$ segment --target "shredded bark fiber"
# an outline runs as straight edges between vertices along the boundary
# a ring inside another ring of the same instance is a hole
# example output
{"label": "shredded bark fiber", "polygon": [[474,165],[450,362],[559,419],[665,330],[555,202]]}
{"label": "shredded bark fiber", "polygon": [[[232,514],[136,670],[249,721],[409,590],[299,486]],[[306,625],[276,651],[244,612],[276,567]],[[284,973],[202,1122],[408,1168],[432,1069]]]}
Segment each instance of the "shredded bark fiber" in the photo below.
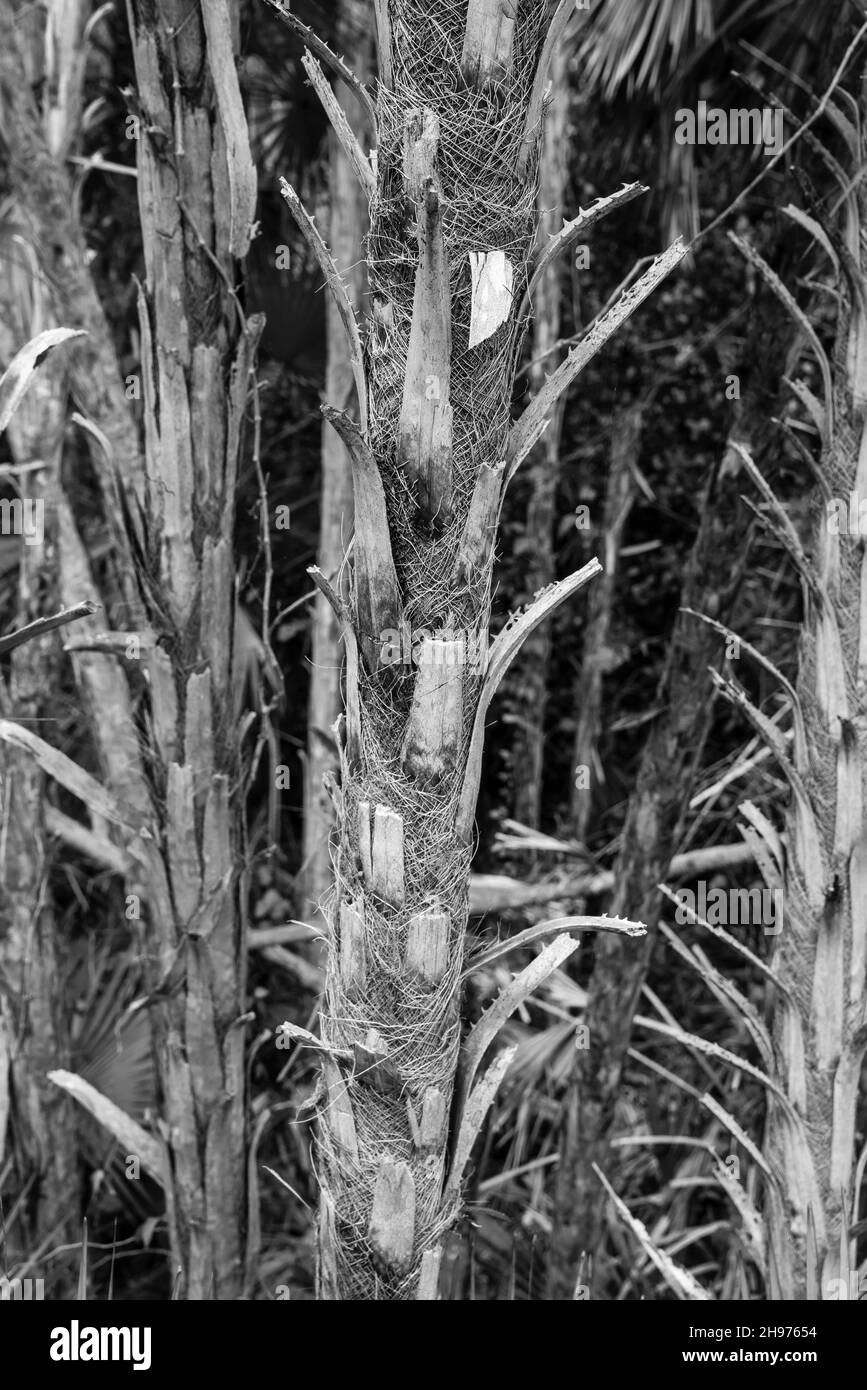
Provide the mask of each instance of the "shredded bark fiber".
{"label": "shredded bark fiber", "polygon": [[[535,228],[536,135],[529,159],[524,156],[526,118],[550,9],[525,0],[517,6],[508,70],[479,88],[465,78],[461,62],[467,22],[466,0],[432,6],[425,0],[394,0],[389,10],[391,89],[379,85],[377,175],[367,256],[375,322],[365,352],[369,389],[369,444],[384,485],[391,550],[409,629],[448,630],[483,639],[489,624],[493,541],[477,564],[458,568],[461,541],[479,474],[506,457],[513,379],[520,334],[516,310],[527,287]],[[347,690],[348,726],[343,762],[335,889],[326,907],[334,936],[322,1014],[322,1037],[340,1070],[325,1069],[326,1092],[319,1128],[319,1167],[323,1190],[320,1296],[347,1299],[415,1299],[425,1251],[435,1250],[455,1214],[453,1202],[443,1205],[447,1126],[460,1040],[458,1011],[471,847],[455,830],[481,676],[468,665],[443,669],[443,680],[461,683],[462,729],[453,760],[440,777],[408,774],[405,742],[418,671],[415,665],[378,666],[358,659],[358,729],[353,729],[353,693]],[[448,279],[450,350],[447,380],[431,386],[451,407],[451,483],[447,505],[431,509],[428,492],[413,486],[397,457],[419,261],[419,211],[405,183],[407,128],[421,130],[425,113],[434,113],[438,123],[434,171]],[[470,349],[471,253],[503,251],[514,271],[513,308],[505,324]],[[447,965],[438,983],[407,967],[406,952],[412,918],[447,915]],[[374,889],[378,830],[375,808],[387,808],[402,820],[403,886],[388,903]],[[414,1190],[414,1224],[409,1258],[378,1219],[389,1204],[389,1181],[405,1209],[408,1183]],[[353,594],[352,622],[364,653],[368,617]],[[384,1175],[384,1156],[395,1162]]]}

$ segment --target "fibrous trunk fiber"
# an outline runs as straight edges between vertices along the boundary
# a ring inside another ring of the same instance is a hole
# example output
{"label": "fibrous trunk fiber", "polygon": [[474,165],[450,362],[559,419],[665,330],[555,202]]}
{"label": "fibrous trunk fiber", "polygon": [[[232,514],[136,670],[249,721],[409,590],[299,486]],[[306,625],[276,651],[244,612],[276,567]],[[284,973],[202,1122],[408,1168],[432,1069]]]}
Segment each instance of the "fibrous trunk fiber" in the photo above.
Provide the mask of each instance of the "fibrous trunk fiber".
{"label": "fibrous trunk fiber", "polygon": [[507,455],[519,305],[534,235],[535,131],[526,125],[550,9],[542,4],[469,5],[404,0],[378,6],[380,54],[377,178],[368,251],[374,325],[367,352],[368,391],[359,432],[335,416],[353,454],[356,494],[354,589],[344,628],[348,653],[336,881],[329,912],[334,936],[322,1015],[325,1097],[318,1128],[322,1188],[320,1297],[348,1299],[433,1298],[441,1235],[454,1216],[456,1194],[444,1195],[447,1132],[459,1046],[458,1010],[478,757],[470,748],[489,618],[493,542]]}

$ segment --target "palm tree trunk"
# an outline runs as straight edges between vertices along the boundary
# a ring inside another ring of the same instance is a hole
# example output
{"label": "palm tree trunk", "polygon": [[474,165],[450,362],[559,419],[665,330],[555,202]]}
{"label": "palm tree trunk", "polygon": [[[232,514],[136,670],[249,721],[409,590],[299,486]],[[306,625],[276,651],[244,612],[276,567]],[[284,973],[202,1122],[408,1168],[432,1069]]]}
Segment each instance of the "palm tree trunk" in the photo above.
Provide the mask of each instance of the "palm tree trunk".
{"label": "palm tree trunk", "polygon": [[[324,595],[318,592],[313,612],[303,837],[303,913],[315,913],[332,880],[329,841],[334,822],[334,809],[323,778],[336,773],[339,762],[332,729],[341,709],[341,630],[337,617]],[[366,289],[366,267],[360,251],[368,224],[368,203],[345,151],[332,130],[330,134],[329,173],[330,206],[329,243],[337,262],[346,267],[345,280],[351,304],[361,312]],[[352,476],[348,451],[336,432],[324,421],[321,457],[320,529],[317,565],[331,582],[335,582],[353,526]],[[353,376],[349,350],[338,307],[330,298],[327,303],[325,396],[328,401],[346,403],[352,394]],[[370,74],[369,47],[371,42],[369,5],[362,0],[339,0],[336,26],[341,52],[354,57],[356,74],[365,82]],[[346,116],[364,149],[369,147],[374,136],[364,105],[352,91],[345,99]]]}
{"label": "palm tree trunk", "polygon": [[[777,981],[773,1022],[782,1096],[770,1096],[764,1150],[778,1182],[768,1189],[771,1296],[782,1300],[858,1298],[851,1227],[858,1219],[855,1181],[856,1111],[867,1038],[867,718],[864,678],[867,661],[864,523],[859,501],[867,496],[864,460],[867,456],[867,324],[861,287],[867,264],[864,247],[867,199],[861,186],[847,193],[843,234],[849,258],[832,362],[821,360],[826,385],[819,484],[812,495],[810,563],[796,547],[791,553],[801,573],[805,593],[792,762],[784,762],[792,792],[786,816],[786,849],[783,876],[784,926],[775,940],[771,965]],[[860,167],[867,149],[863,137],[853,163]],[[861,121],[867,113],[862,78]]]}
{"label": "palm tree trunk", "polygon": [[[378,183],[370,243],[370,288],[384,309],[369,363],[370,407],[361,399],[362,432],[332,413],[353,451],[356,492],[355,566],[350,657],[336,889],[331,914],[341,953],[330,957],[322,1021],[328,1103],[320,1125],[320,1297],[347,1299],[428,1298],[442,1230],[452,1214],[443,1200],[447,1129],[460,1041],[458,1002],[477,766],[468,770],[468,731],[480,681],[465,652],[487,636],[493,534],[507,444],[515,325],[505,276],[525,284],[534,228],[534,170],[517,172],[527,103],[542,36],[542,6],[514,20],[516,6],[471,4],[467,18],[445,6],[405,1],[381,6]],[[505,327],[472,323],[469,252],[497,269],[490,293],[505,305]],[[430,634],[417,641],[418,673],[405,660],[405,630]],[[471,325],[483,339],[470,347]]]}
{"label": "palm tree trunk", "polygon": [[[513,757],[518,774],[514,795],[514,815],[517,820],[532,827],[538,827],[541,805],[551,637],[546,624],[529,637],[515,682],[514,705],[516,729]],[[561,398],[554,418],[528,461],[529,500],[523,538],[527,563],[526,594],[531,595],[550,584],[555,576],[554,531],[557,492],[560,475],[560,443],[564,402]],[[558,232],[564,220],[568,179],[569,51],[564,44],[554,54],[550,70],[551,87],[541,148],[537,205],[540,243]],[[562,359],[562,350],[555,347],[561,337],[561,264],[555,263],[542,275],[534,295],[530,382],[533,392],[541,391],[547,377]]]}
{"label": "palm tree trunk", "polygon": [[602,775],[598,746],[602,720],[603,682],[610,660],[610,638],[622,536],[635,496],[635,477],[632,467],[639,456],[647,401],[636,401],[625,407],[613,423],[603,520],[604,574],[589,594],[581,667],[574,686],[578,713],[573,749],[571,799],[572,821],[576,838],[584,843],[590,826],[597,787]]}
{"label": "palm tree trunk", "polygon": [[[376,0],[379,57],[376,171],[344,129],[343,137],[358,177],[373,197],[368,273],[376,314],[366,353],[333,262],[293,190],[284,181],[284,195],[322,266],[352,342],[359,423],[331,406],[325,412],[351,453],[355,511],[351,600],[348,605],[319,577],[341,620],[347,654],[345,720],[341,721],[336,880],[328,906],[332,942],[321,1021],[325,1099],[318,1128],[321,1190],[319,1292],[324,1299],[434,1299],[442,1237],[458,1210],[463,1161],[459,1130],[447,1175],[449,1127],[460,1041],[459,1002],[473,825],[486,711],[494,690],[526,633],[598,568],[595,564],[550,589],[487,651],[494,538],[504,484],[538,439],[561,393],[620,322],[683,255],[678,245],[661,257],[640,288],[560,367],[516,426],[510,423],[511,394],[535,234],[537,154],[548,65],[573,6],[473,0],[465,13],[442,0]],[[459,1111],[472,1074],[458,1081]]]}
{"label": "palm tree trunk", "polygon": [[233,550],[236,479],[260,319],[246,321],[233,286],[236,262],[247,254],[257,194],[236,72],[238,5],[220,0],[192,12],[184,0],[132,0],[130,18],[139,107],[138,186],[147,280],[139,299],[146,451],[145,524],[147,547],[141,581],[154,641],[149,659],[152,738],[144,750],[150,782],[157,791],[152,810],[159,857],[152,856],[147,909],[142,918],[142,944],[149,988],[160,1002],[153,1010],[157,1057],[169,1136],[171,1179],[167,1193],[173,1256],[182,1268],[187,1299],[236,1299],[243,1291],[246,1216],[244,1075],[245,921],[240,902],[242,756],[235,730],[232,639],[236,601]]}
{"label": "palm tree trunk", "polygon": [[[145,438],[144,462],[102,309],[88,273],[82,230],[71,213],[68,181],[33,119],[32,97],[16,63],[15,25],[0,11],[0,89],[14,185],[39,230],[59,318],[89,332],[73,370],[74,388],[103,437],[93,457],[115,549],[114,574],[128,632],[109,636],[113,652],[78,650],[73,662],[90,707],[108,793],[96,787],[96,804],[111,800],[121,854],[107,846],[112,864],[124,863],[131,920],[140,920],[140,955],[151,1002],[162,1097],[166,1160],[162,1171],[173,1260],[188,1299],[239,1297],[244,1286],[246,1211],[244,1077],[245,924],[239,880],[245,759],[237,743],[233,650],[235,603],[233,549],[235,490],[260,319],[246,320],[233,284],[235,265],[247,253],[257,192],[236,73],[238,5],[220,0],[193,14],[181,0],[138,0],[129,9],[137,80],[138,183],[147,280],[139,298]],[[98,598],[72,505],[61,495],[57,519],[63,597]],[[122,661],[147,662],[145,722],[136,719]],[[99,836],[84,832],[92,853],[106,855]]]}

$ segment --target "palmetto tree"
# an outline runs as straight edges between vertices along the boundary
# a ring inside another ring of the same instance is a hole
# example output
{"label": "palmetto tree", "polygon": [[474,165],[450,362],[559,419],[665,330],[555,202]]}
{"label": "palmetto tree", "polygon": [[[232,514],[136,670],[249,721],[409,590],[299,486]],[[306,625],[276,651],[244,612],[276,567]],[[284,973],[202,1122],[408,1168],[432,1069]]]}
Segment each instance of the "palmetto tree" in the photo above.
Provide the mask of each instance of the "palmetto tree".
{"label": "palmetto tree", "polygon": [[[828,20],[806,4],[786,13],[785,27],[759,5],[663,0],[638,8],[605,2],[595,10],[582,35],[578,62],[601,96],[613,104],[626,95],[635,114],[622,116],[627,134],[637,140],[651,112],[669,131],[661,143],[666,220],[681,228],[699,230],[696,171],[692,148],[676,145],[670,137],[675,109],[719,90],[718,51],[745,38],[798,70],[828,32]],[[551,1297],[571,1297],[582,1255],[586,1277],[598,1254],[605,1223],[597,1167],[605,1166],[633,1018],[651,957],[653,931],[634,952],[625,952],[617,939],[602,940],[596,953],[585,1016],[591,1047],[575,1057],[561,1133],[549,1291]],[[658,885],[677,845],[710,723],[707,666],[721,656],[708,631],[700,632],[692,615],[678,616],[655,701],[660,712],[651,726],[624,825],[615,876],[614,911],[625,903],[655,929],[662,905]],[[773,294],[765,288],[750,319],[742,353],[743,395],[702,502],[700,522],[682,587],[682,605],[728,622],[748,541],[737,496],[743,487],[743,468],[735,447],[746,443],[759,455],[774,443],[769,421],[778,383],[798,332]],[[727,162],[733,197],[745,178],[735,150]],[[777,257],[792,237],[785,228],[777,239]]]}
{"label": "palmetto tree", "polygon": [[[798,219],[811,234],[824,264],[831,253],[839,308],[833,352],[826,356],[818,337],[782,285],[777,292],[801,326],[808,349],[818,364],[823,396],[820,402],[797,379],[791,387],[810,416],[820,443],[810,508],[810,536],[805,546],[772,491],[764,484],[770,524],[799,572],[804,596],[804,616],[793,705],[793,741],[790,755],[765,725],[762,731],[790,786],[783,844],[771,826],[761,826],[760,860],[769,885],[782,890],[786,918],[770,959],[776,988],[773,1021],[777,1086],[770,1094],[764,1147],[771,1178],[768,1187],[771,1296],[785,1300],[859,1298],[855,1236],[864,1155],[856,1159],[857,1116],[867,1038],[867,753],[864,673],[867,660],[864,609],[864,446],[867,415],[867,315],[863,292],[867,203],[862,184],[848,172],[863,167],[867,145],[867,106],[862,75],[859,101],[842,88],[822,99],[831,139],[842,138],[844,154],[838,163],[826,145],[814,142],[833,178],[829,200]],[[837,76],[856,51],[863,65],[864,25],[848,46]],[[729,687],[729,694],[743,707],[743,692]]]}
{"label": "palmetto tree", "polygon": [[[61,1069],[51,1075],[108,1125],[165,1191],[172,1256],[183,1294],[192,1299],[240,1297],[246,1260],[244,1004],[246,951],[239,879],[243,852],[241,814],[246,785],[236,694],[234,521],[236,487],[260,317],[245,317],[234,285],[235,263],[246,255],[255,214],[256,186],[236,68],[240,8],[231,0],[214,0],[200,9],[174,0],[135,0],[128,8],[137,84],[130,122],[135,141],[145,274],[138,301],[142,366],[136,375],[144,418],[143,449],[88,264],[83,232],[70,200],[68,173],[53,157],[33,117],[31,92],[16,60],[17,35],[9,12],[0,9],[0,96],[12,183],[31,214],[58,316],[86,332],[74,384],[81,401],[115,558],[107,579],[128,620],[126,633],[90,629],[72,659],[93,723],[102,782],[11,720],[2,730],[4,739],[25,748],[88,809],[90,819],[61,818],[57,831],[123,876],[153,1023],[161,1108],[159,1138],[143,1129],[80,1077]],[[60,499],[57,518],[62,586],[79,585],[84,598],[95,596],[95,580],[72,499]]]}
{"label": "palmetto tree", "polygon": [[[537,155],[549,63],[575,7],[538,0],[376,0],[379,77],[374,111],[377,147],[373,162],[362,152],[323,78],[313,78],[371,204],[368,264],[373,323],[365,344],[330,254],[290,186],[283,194],[320,262],[352,343],[357,419],[331,405],[324,409],[352,459],[355,513],[350,590],[339,593],[317,574],[340,620],[346,652],[345,714],[337,725],[341,780],[332,782],[338,825],[335,884],[328,908],[332,935],[321,1027],[323,1093],[319,1120],[320,1296],[344,1299],[435,1298],[442,1237],[458,1209],[462,1169],[508,1056],[499,1056],[479,1082],[475,1076],[501,1021],[578,943],[563,933],[520,973],[460,1048],[459,1006],[474,809],[479,784],[485,716],[492,694],[527,633],[598,570],[597,563],[548,588],[488,646],[495,535],[504,488],[541,433],[560,394],[616,328],[684,254],[681,245],[671,246],[569,355],[521,419],[510,422],[511,388],[534,276],[608,210],[635,195],[638,186],[623,189],[563,226],[533,262]],[[317,42],[315,51],[359,94],[354,77]],[[565,918],[566,923],[629,930],[625,922]]]}

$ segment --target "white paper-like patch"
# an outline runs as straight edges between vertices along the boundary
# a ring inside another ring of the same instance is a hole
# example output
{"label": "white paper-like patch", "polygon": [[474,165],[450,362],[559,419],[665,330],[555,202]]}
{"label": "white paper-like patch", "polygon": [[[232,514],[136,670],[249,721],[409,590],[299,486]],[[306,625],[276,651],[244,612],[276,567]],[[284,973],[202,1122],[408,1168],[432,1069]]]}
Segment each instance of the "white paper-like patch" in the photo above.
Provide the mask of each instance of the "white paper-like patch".
{"label": "white paper-like patch", "polygon": [[471,319],[469,341],[469,347],[474,347],[488,338],[506,321],[510,312],[513,298],[514,268],[504,252],[496,250],[491,252],[469,252],[472,282]]}

